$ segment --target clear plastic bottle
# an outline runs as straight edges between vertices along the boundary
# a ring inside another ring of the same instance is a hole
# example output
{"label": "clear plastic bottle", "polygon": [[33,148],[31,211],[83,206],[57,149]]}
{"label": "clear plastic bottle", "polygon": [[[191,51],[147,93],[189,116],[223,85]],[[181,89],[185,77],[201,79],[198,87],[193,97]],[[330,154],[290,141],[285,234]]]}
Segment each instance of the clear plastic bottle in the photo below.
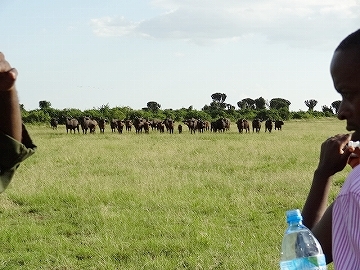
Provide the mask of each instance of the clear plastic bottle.
{"label": "clear plastic bottle", "polygon": [[309,229],[302,224],[302,217],[299,209],[286,211],[286,216],[288,227],[285,232],[282,243],[281,251],[280,270],[327,270],[325,256],[321,247],[318,241]]}

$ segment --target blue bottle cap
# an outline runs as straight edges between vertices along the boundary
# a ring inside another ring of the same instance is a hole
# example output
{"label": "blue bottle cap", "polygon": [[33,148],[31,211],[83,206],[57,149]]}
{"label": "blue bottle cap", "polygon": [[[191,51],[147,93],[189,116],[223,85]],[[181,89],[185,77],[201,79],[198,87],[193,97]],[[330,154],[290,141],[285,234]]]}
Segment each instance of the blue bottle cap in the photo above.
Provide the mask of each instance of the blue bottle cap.
{"label": "blue bottle cap", "polygon": [[298,221],[302,221],[303,219],[301,213],[299,209],[294,209],[286,211],[286,218],[288,223],[291,222]]}

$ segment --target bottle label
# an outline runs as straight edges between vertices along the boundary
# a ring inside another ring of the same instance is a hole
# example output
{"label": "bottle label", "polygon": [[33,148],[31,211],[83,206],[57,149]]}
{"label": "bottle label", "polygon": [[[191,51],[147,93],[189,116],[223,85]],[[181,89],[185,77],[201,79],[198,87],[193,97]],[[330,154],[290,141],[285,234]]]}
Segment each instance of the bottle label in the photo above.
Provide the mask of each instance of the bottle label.
{"label": "bottle label", "polygon": [[305,270],[325,270],[327,269],[326,264],[326,262],[324,254],[320,254],[320,255],[313,256],[300,258],[292,259],[294,260],[284,261],[280,262],[280,269],[283,270],[300,270],[298,269]]}

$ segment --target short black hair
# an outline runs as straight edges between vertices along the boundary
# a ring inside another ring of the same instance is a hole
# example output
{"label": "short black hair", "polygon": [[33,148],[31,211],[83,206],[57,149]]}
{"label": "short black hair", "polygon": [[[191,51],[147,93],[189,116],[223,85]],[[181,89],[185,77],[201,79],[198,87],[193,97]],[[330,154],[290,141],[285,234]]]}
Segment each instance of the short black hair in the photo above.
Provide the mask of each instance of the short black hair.
{"label": "short black hair", "polygon": [[335,50],[335,51],[346,50],[356,47],[357,48],[360,50],[360,29],[358,29],[358,30],[352,33],[345,38],[338,46]]}

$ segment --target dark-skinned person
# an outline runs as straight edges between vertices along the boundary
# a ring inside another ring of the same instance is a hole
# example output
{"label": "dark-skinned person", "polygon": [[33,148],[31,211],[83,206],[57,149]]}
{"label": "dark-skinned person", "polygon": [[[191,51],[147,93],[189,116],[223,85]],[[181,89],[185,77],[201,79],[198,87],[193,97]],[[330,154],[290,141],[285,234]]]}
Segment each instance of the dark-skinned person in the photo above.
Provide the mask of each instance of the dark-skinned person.
{"label": "dark-skinned person", "polygon": [[[338,111],[338,119],[346,121],[346,128],[349,134],[338,134],[325,140],[321,145],[319,162],[314,174],[310,190],[302,211],[305,225],[310,228],[321,244],[326,257],[327,263],[333,262],[336,270],[347,270],[360,269],[360,168],[359,164],[360,150],[356,143],[360,140],[360,29],[345,37],[335,50],[330,65],[330,71],[334,87],[342,98]],[[333,176],[344,169],[349,164],[352,168],[335,200],[328,206],[329,194]]]}
{"label": "dark-skinned person", "polygon": [[12,179],[21,162],[33,154],[36,148],[31,139],[25,127],[22,123],[19,101],[15,85],[18,73],[16,69],[12,68],[5,58],[4,54],[0,52],[0,192],[4,191]]}

